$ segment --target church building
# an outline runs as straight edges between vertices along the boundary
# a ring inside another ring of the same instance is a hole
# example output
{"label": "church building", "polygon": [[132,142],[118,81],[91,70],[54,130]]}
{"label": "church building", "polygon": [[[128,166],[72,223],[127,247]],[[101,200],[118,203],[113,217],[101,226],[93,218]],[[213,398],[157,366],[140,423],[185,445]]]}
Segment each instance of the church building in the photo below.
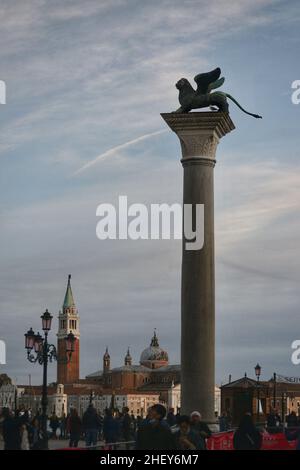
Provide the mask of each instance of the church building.
{"label": "church building", "polygon": [[[69,275],[62,308],[59,312],[58,319],[57,346],[57,375],[56,382],[48,386],[49,408],[49,413],[55,412],[59,416],[69,411],[71,407],[76,407],[80,414],[84,412],[89,403],[93,403],[99,412],[103,413],[106,407],[118,408],[121,412],[123,406],[128,406],[131,413],[145,415],[149,406],[159,402],[164,404],[168,407],[173,407],[176,411],[180,409],[180,365],[169,365],[168,353],[161,347],[155,329],[149,345],[141,353],[139,363],[135,364],[128,347],[124,356],[123,365],[113,368],[108,347],[103,354],[102,369],[89,374],[84,378],[80,379],[80,321],[71,286],[71,275]],[[21,396],[19,402],[25,406],[34,406],[37,410],[40,406],[41,386],[20,385]],[[67,361],[65,337],[72,332],[76,339],[71,359]]]}

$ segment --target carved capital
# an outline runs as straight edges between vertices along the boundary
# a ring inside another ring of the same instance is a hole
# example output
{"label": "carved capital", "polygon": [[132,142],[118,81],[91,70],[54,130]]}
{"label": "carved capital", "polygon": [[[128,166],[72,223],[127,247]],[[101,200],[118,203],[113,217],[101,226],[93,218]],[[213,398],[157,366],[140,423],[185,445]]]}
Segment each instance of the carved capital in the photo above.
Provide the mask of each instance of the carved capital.
{"label": "carved capital", "polygon": [[233,123],[228,113],[212,112],[195,112],[186,114],[168,113],[162,114],[163,118],[169,126],[178,136],[181,144],[182,154],[182,164],[209,164],[214,165],[217,146],[221,137],[225,136],[229,132],[235,128]]}
{"label": "carved capital", "polygon": [[201,133],[193,134],[181,132],[178,132],[178,136],[180,140],[182,151],[182,155],[183,159],[195,157],[200,157],[215,160],[216,149],[218,144],[219,140],[216,135],[212,134],[203,134]]}

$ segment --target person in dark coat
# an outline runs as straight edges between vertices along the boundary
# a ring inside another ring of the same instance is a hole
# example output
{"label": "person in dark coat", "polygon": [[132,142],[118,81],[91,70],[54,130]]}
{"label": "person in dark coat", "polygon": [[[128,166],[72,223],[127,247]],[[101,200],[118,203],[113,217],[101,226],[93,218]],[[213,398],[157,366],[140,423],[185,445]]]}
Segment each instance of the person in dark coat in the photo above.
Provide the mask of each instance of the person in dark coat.
{"label": "person in dark coat", "polygon": [[166,408],[160,404],[156,404],[149,409],[147,422],[139,428],[137,435],[137,439],[136,448],[139,450],[172,450],[176,448],[176,446],[174,438],[167,423],[164,419],[166,415]]}
{"label": "person in dark coat", "polygon": [[167,422],[169,425],[171,427],[175,425],[176,425],[176,418],[174,414],[174,408],[170,408],[168,413],[167,416]]}
{"label": "person in dark coat", "polygon": [[235,450],[260,450],[262,443],[262,435],[256,428],[253,423],[252,418],[250,414],[246,414],[242,419],[238,428],[234,433],[233,444]]}
{"label": "person in dark coat", "polygon": [[[121,430],[123,439],[127,442],[132,440],[133,439],[134,427],[131,416],[129,414],[129,408],[124,406],[123,411],[123,416],[121,422]],[[128,444],[127,446],[126,444],[126,448],[129,448]]]}
{"label": "person in dark coat", "polygon": [[286,420],[288,428],[297,428],[298,426],[298,419],[296,414],[293,410],[287,417]]}
{"label": "person in dark coat", "polygon": [[223,412],[221,416],[219,418],[219,430],[220,432],[224,432],[229,430],[229,424],[227,414],[226,412]]}
{"label": "person in dark coat", "polygon": [[198,433],[191,428],[189,416],[182,415],[178,420],[179,428],[175,435],[176,448],[180,450],[205,450],[205,444],[204,439],[200,437],[199,433]]}
{"label": "person in dark coat", "polygon": [[55,439],[57,439],[57,430],[59,427],[59,420],[55,413],[54,411],[50,418],[50,427],[52,430],[52,437]]}
{"label": "person in dark coat", "polygon": [[134,435],[135,434],[137,426],[137,421],[133,413],[131,415],[131,419],[133,431]]}
{"label": "person in dark coat", "polygon": [[281,419],[276,410],[272,409],[270,413],[267,417],[267,431],[270,433],[278,433],[279,431],[279,427],[281,423]]}
{"label": "person in dark coat", "polygon": [[63,413],[60,419],[60,439],[65,439],[66,437],[66,436],[67,418],[65,414],[66,413]]}
{"label": "person in dark coat", "polygon": [[100,420],[96,410],[93,405],[94,404],[90,404],[85,412],[83,416],[82,424],[85,431],[86,442],[86,446],[88,447],[92,445],[96,447],[98,437],[98,433],[100,425]]}
{"label": "person in dark coat", "polygon": [[2,414],[4,418],[2,425],[2,431],[4,443],[4,450],[21,450],[21,440],[20,423],[17,417],[13,417],[9,409],[7,408],[3,408]]}
{"label": "person in dark coat", "polygon": [[208,426],[202,419],[201,413],[197,411],[193,411],[190,416],[192,429],[199,434],[199,436],[203,439],[205,447],[206,449],[206,439],[208,439],[212,434]]}
{"label": "person in dark coat", "polygon": [[78,447],[78,443],[80,439],[82,427],[82,423],[75,408],[74,407],[71,411],[67,424],[68,431],[70,435],[69,447]]}
{"label": "person in dark coat", "polygon": [[29,430],[29,438],[30,446],[31,450],[41,450],[46,448],[47,446],[47,440],[41,428],[41,423],[38,418],[34,418],[30,425]]}
{"label": "person in dark coat", "polygon": [[105,415],[103,423],[103,431],[104,439],[106,443],[113,443],[117,442],[120,431],[119,425],[119,421],[113,417],[111,409],[107,409],[105,413]]}

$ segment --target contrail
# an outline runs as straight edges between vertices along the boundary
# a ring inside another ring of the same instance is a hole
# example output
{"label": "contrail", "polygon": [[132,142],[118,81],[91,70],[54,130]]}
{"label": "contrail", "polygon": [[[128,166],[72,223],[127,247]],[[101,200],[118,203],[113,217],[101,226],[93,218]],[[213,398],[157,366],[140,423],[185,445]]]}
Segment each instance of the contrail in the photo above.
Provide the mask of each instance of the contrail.
{"label": "contrail", "polygon": [[164,130],[157,131],[147,134],[143,135],[139,137],[125,143],[114,147],[101,154],[94,159],[90,161],[85,164],[80,168],[74,172],[72,176],[75,176],[101,161],[108,157],[110,157],[118,153],[119,151],[136,144],[142,141],[152,137],[166,132],[168,130],[166,129]]}

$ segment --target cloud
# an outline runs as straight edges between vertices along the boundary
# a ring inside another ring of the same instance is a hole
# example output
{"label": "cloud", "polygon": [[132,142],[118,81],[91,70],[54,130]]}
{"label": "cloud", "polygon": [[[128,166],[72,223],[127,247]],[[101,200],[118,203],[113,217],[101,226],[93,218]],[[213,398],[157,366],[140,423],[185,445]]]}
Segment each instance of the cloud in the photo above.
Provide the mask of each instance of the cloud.
{"label": "cloud", "polygon": [[77,175],[90,168],[101,161],[108,157],[112,157],[119,154],[119,152],[137,144],[145,140],[161,134],[167,132],[167,130],[160,130],[147,134],[143,135],[127,142],[114,147],[106,151],[84,165],[73,173],[73,176]]}
{"label": "cloud", "polygon": [[[107,148],[114,144],[115,137],[111,127],[117,129],[119,140],[129,140],[133,134],[146,134],[157,128],[157,116],[161,111],[176,108],[176,91],[172,86],[182,74],[192,76],[202,69],[215,65],[206,54],[224,34],[232,35],[241,28],[252,27],[251,19],[257,18],[257,12],[271,21],[272,15],[268,15],[261,10],[272,2],[267,0],[261,1],[232,2],[223,9],[220,0],[199,2],[197,6],[192,2],[183,4],[167,1],[136,5],[129,2],[104,2],[86,1],[84,9],[79,1],[63,7],[57,2],[46,3],[31,0],[24,5],[17,2],[6,2],[2,14],[2,24],[7,26],[0,35],[2,45],[0,56],[3,73],[8,85],[10,102],[14,103],[15,113],[9,116],[10,124],[5,129],[0,150],[11,149],[11,141],[18,147],[31,141],[38,141],[40,134],[43,138],[43,152],[49,147],[46,131],[51,139],[53,134],[61,147],[72,144],[76,153],[81,147],[83,154],[93,141],[93,148],[83,157],[83,161],[101,146]],[[42,113],[40,108],[51,109],[55,103],[58,111],[50,115],[46,113],[33,123],[29,133],[26,123],[27,118]],[[205,21],[195,21],[195,13],[199,10]],[[20,115],[24,115],[24,124],[20,123]],[[138,113],[143,119],[135,119]]]}

